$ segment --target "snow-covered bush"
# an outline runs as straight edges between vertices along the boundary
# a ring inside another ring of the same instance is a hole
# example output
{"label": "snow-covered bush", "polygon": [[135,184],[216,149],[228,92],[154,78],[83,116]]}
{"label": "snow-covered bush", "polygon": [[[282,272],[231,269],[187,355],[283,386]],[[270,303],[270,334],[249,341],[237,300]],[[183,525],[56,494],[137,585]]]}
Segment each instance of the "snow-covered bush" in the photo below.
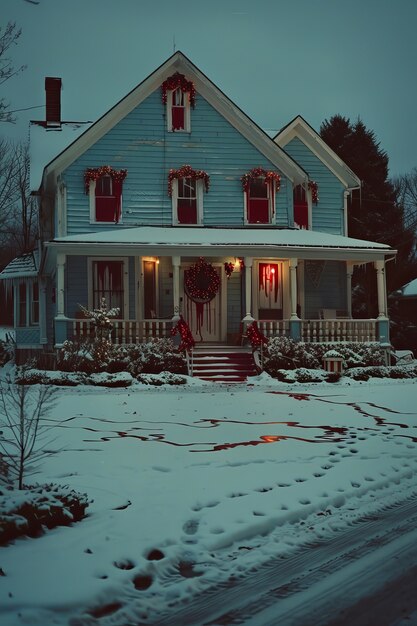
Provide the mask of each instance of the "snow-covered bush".
{"label": "snow-covered bush", "polygon": [[[187,372],[185,356],[177,350],[172,340],[167,338],[160,339],[153,339],[145,343],[122,345],[114,345],[106,340],[98,341],[94,339],[83,342],[66,341],[58,352],[57,361],[58,370],[69,372],[84,372],[90,375],[103,372],[113,373],[122,372],[128,372],[136,378],[140,373],[158,373],[165,371],[183,374]],[[103,341],[108,343],[105,350],[97,349],[97,345],[103,346]]]}
{"label": "snow-covered bush", "polygon": [[137,376],[137,380],[144,384],[156,386],[161,386],[165,384],[172,385],[181,385],[186,383],[186,379],[184,377],[177,374],[173,374],[172,372],[165,372],[165,371],[158,374],[143,373]]}
{"label": "snow-covered bush", "polygon": [[43,534],[45,528],[49,529],[63,525],[67,526],[85,517],[85,511],[89,504],[89,500],[86,494],[77,493],[66,486],[50,485],[35,485],[18,490],[8,487],[0,487],[0,545],[5,545],[18,537],[23,536],[37,537]]}
{"label": "snow-covered bush", "polygon": [[120,310],[119,308],[115,308],[107,309],[106,298],[102,298],[99,309],[90,310],[80,305],[79,306],[85,317],[91,320],[91,325],[95,331],[95,335],[98,340],[109,340],[113,325],[110,319],[118,317]]}
{"label": "snow-covered bush", "polygon": [[417,365],[413,364],[408,365],[396,366],[391,367],[381,366],[361,367],[351,368],[344,373],[345,376],[359,381],[366,381],[370,378],[385,378],[400,379],[417,378]]}
{"label": "snow-covered bush", "polygon": [[337,354],[339,358],[343,358],[345,368],[364,366],[382,366],[385,362],[385,356],[378,343],[311,343],[297,342],[287,337],[275,337],[270,339],[265,350],[264,369],[274,377],[279,369],[293,369],[297,368],[316,369],[322,368],[323,358],[327,355]]}

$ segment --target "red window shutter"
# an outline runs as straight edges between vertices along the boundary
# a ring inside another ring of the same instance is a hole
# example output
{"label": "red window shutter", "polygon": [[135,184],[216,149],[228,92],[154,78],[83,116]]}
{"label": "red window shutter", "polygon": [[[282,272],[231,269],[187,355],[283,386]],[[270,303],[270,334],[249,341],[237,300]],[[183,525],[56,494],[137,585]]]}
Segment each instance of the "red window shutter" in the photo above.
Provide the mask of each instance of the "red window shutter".
{"label": "red window shutter", "polygon": [[268,198],[252,198],[248,197],[248,222],[252,224],[260,223],[264,224],[269,223],[269,202]]}
{"label": "red window shutter", "polygon": [[185,108],[182,106],[172,106],[172,130],[184,130],[185,126]]}
{"label": "red window shutter", "polygon": [[196,199],[182,199],[178,199],[177,208],[178,222],[181,224],[197,224],[197,203]]}
{"label": "red window shutter", "polygon": [[308,206],[306,202],[304,203],[299,203],[294,205],[294,222],[300,226],[300,228],[304,228],[308,229]]}

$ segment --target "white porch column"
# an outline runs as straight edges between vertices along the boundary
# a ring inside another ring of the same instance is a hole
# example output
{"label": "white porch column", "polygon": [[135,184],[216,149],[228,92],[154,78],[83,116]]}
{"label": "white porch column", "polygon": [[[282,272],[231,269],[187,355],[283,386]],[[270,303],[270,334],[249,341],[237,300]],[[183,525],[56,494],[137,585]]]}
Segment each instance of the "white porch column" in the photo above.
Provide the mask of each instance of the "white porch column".
{"label": "white porch column", "polygon": [[180,318],[180,268],[181,256],[172,256],[173,278],[173,296],[174,314],[171,321],[177,322]]}
{"label": "white porch column", "polygon": [[347,260],[346,265],[346,277],[347,299],[347,314],[350,319],[352,316],[352,286],[353,264]]}
{"label": "white porch column", "polygon": [[378,318],[386,318],[386,312],[385,308],[386,298],[386,291],[385,268],[385,264],[383,259],[374,263],[377,275],[377,286],[378,308]]}
{"label": "white porch column", "polygon": [[56,317],[65,317],[65,269],[66,255],[62,253],[58,253],[57,258],[56,281],[56,296],[57,302]]}
{"label": "white porch column", "polygon": [[296,320],[299,319],[297,312],[297,272],[298,258],[289,258],[290,282],[290,294],[291,314],[290,319]]}
{"label": "white porch column", "polygon": [[38,286],[39,288],[39,311],[40,333],[40,344],[46,344],[48,340],[47,338],[46,319],[46,283],[44,278],[40,277]]}
{"label": "white porch column", "polygon": [[246,314],[242,321],[252,323],[254,319],[251,313],[252,303],[252,275],[253,257],[244,257],[245,275],[245,302]]}

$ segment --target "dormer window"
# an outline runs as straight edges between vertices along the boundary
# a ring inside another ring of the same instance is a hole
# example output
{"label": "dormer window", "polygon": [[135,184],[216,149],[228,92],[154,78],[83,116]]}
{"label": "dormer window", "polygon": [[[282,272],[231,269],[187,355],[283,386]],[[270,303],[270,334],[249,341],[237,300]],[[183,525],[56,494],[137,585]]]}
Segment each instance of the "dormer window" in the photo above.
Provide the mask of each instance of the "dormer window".
{"label": "dormer window", "polygon": [[168,193],[172,198],[173,220],[173,225],[194,225],[203,223],[203,194],[204,190],[208,191],[209,185],[209,176],[203,170],[193,170],[190,165],[185,165],[177,170],[170,169],[168,180]]}
{"label": "dormer window", "polygon": [[277,173],[259,168],[255,168],[242,177],[242,181],[244,193],[245,213],[245,224],[269,224],[273,223],[275,212],[275,194],[279,191],[280,185],[280,177]]}
{"label": "dormer window", "polygon": [[84,175],[86,193],[90,196],[90,221],[104,223],[119,223],[122,216],[122,198],[123,182],[127,174],[127,170],[115,170],[109,166],[104,166],[97,168],[91,168],[87,169]]}
{"label": "dormer window", "polygon": [[303,229],[309,229],[308,208],[308,204],[306,191],[302,185],[298,185],[294,187],[293,194],[294,218],[294,224]]}
{"label": "dormer window", "polygon": [[294,187],[293,194],[294,218],[294,224],[302,229],[311,229],[312,225],[312,204],[317,205],[318,201],[318,184],[314,181],[309,181],[307,187],[307,192],[303,185],[298,185]]}
{"label": "dormer window", "polygon": [[176,73],[164,82],[162,86],[162,99],[166,107],[167,130],[171,132],[179,131],[186,132],[191,132],[191,119],[190,108],[195,106],[195,91],[194,84],[186,79],[184,75]]}

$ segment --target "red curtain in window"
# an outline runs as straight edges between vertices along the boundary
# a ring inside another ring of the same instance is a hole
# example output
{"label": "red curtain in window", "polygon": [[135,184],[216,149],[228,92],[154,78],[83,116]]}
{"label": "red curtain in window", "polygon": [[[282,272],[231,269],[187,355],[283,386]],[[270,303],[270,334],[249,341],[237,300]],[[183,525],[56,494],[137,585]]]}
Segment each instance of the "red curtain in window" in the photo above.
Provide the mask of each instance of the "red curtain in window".
{"label": "red curtain in window", "polygon": [[269,200],[266,198],[252,198],[251,199],[249,195],[248,204],[248,222],[252,224],[261,223],[269,223]]}
{"label": "red curtain in window", "polygon": [[308,229],[308,207],[307,202],[294,205],[294,222],[299,225],[300,228]]}
{"label": "red curtain in window", "polygon": [[177,208],[178,222],[181,224],[197,224],[197,203],[196,199],[183,199],[179,198],[177,204]]}
{"label": "red curtain in window", "polygon": [[113,179],[112,184],[112,195],[97,195],[97,185],[96,188],[96,196],[95,200],[96,212],[96,222],[113,222],[117,223],[120,221],[121,213],[121,199],[123,183],[124,182]]}
{"label": "red curtain in window", "polygon": [[175,132],[175,130],[183,130],[185,127],[185,110],[184,106],[172,106],[172,128]]}

